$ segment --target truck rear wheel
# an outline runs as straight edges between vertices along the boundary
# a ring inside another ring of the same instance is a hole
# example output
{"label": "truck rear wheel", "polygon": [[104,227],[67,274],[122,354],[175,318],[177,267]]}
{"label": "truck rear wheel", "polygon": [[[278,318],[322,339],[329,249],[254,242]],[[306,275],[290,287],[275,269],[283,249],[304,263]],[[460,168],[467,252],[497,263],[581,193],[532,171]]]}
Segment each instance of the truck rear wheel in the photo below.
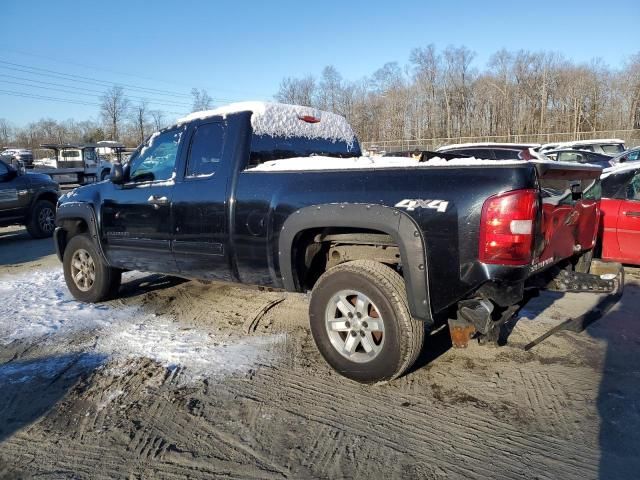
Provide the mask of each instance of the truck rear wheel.
{"label": "truck rear wheel", "polygon": [[83,302],[95,303],[108,299],[117,293],[121,282],[121,270],[110,267],[103,262],[96,247],[90,238],[84,235],[76,235],[70,240],[65,249],[63,259],[63,267],[66,284],[74,298]]}
{"label": "truck rear wheel", "polygon": [[29,219],[26,225],[27,230],[30,235],[35,238],[43,238],[52,236],[55,226],[55,205],[53,202],[46,200],[40,200],[35,203],[32,209]]}
{"label": "truck rear wheel", "polygon": [[412,317],[408,308],[403,278],[389,267],[371,260],[358,260],[338,265],[324,273],[319,279],[312,292],[309,311],[311,331],[318,349],[330,366],[343,376],[364,383],[370,383],[397,378],[413,365],[421,350],[424,338],[424,323]]}

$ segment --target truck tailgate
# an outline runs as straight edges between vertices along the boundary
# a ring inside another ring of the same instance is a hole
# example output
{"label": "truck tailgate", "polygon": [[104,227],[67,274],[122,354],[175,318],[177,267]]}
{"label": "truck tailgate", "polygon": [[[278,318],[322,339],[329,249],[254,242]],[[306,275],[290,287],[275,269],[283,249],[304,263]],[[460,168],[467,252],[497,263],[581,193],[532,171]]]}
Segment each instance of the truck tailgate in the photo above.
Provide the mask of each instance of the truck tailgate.
{"label": "truck tailgate", "polygon": [[600,167],[578,164],[540,162],[536,166],[542,191],[542,202],[540,230],[536,240],[534,266],[541,268],[570,257],[577,252],[593,248],[596,240],[599,217],[599,188],[589,188],[598,181],[602,171]]}

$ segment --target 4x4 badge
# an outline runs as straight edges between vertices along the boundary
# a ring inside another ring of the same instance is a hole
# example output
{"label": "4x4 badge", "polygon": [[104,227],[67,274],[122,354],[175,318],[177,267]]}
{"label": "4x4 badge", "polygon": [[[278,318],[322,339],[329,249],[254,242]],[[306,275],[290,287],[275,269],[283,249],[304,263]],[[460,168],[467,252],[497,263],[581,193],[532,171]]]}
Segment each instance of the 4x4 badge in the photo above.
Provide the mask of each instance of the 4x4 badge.
{"label": "4x4 badge", "polygon": [[441,200],[417,199],[404,199],[397,203],[394,207],[400,208],[404,208],[408,211],[413,211],[418,208],[430,209],[434,209],[439,212],[446,212],[448,205],[448,201]]}

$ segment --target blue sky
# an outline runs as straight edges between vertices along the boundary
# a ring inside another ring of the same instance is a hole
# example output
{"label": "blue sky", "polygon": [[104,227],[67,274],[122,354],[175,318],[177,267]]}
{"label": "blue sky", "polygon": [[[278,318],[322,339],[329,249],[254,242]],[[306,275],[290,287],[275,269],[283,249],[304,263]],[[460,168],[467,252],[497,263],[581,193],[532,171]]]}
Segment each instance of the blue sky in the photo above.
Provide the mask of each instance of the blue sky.
{"label": "blue sky", "polygon": [[[283,77],[319,73],[324,66],[332,63],[345,78],[352,80],[367,76],[388,61],[407,62],[412,48],[433,43],[441,50],[448,45],[464,45],[477,53],[475,65],[482,68],[491,54],[501,48],[556,51],[579,63],[599,56],[610,66],[618,68],[627,56],[640,51],[636,33],[640,20],[640,4],[637,0],[520,2],[516,1],[373,1],[352,2],[328,0],[316,1],[156,1],[152,2],[111,0],[107,2],[1,0],[0,15],[0,116],[19,126],[43,117],[85,119],[98,117],[98,107],[5,95],[1,92],[24,93],[93,104],[99,103],[98,94],[113,82],[166,91],[184,96],[168,96],[143,92],[135,95],[181,104],[191,102],[187,95],[192,87],[206,88],[217,104],[246,99],[271,99]],[[169,118],[189,110],[183,105],[151,105],[171,112]],[[105,86],[82,80],[78,76],[103,80]],[[61,77],[55,73],[71,74],[77,77]]]}

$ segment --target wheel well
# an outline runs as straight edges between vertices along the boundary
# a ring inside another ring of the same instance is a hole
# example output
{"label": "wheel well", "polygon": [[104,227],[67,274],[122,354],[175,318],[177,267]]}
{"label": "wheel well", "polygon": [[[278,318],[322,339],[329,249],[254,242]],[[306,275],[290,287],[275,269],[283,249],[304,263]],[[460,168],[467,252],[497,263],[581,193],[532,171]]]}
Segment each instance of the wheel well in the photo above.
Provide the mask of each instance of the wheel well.
{"label": "wheel well", "polygon": [[83,234],[89,231],[87,223],[84,219],[78,218],[72,219],[64,219],[60,225],[61,229],[56,238],[58,243],[58,250],[63,257],[66,246],[73,237],[80,234]]}
{"label": "wheel well", "polygon": [[296,237],[292,251],[296,283],[303,292],[312,289],[320,276],[328,269],[345,262],[365,259],[374,260],[392,267],[402,275],[402,266],[400,249],[391,236],[381,231],[368,229],[359,229],[344,227],[332,227],[328,228],[315,228],[302,231]]}
{"label": "wheel well", "polygon": [[52,192],[45,192],[36,198],[36,202],[42,200],[46,200],[51,202],[55,205],[57,204],[58,198],[56,194]]}

